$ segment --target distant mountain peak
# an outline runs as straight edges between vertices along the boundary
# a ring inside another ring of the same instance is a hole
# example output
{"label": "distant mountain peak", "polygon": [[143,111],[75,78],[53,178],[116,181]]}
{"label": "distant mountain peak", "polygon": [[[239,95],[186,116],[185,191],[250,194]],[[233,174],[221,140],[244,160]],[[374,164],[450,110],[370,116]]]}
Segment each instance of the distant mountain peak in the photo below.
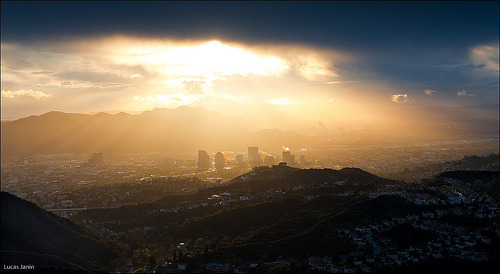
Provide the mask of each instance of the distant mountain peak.
{"label": "distant mountain peak", "polygon": [[60,111],[52,111],[45,113],[41,115],[39,115],[39,117],[44,116],[51,116],[65,114],[64,112]]}
{"label": "distant mountain peak", "polygon": [[187,105],[180,105],[182,106],[178,106],[177,109],[180,110],[188,110],[193,109],[193,108]]}

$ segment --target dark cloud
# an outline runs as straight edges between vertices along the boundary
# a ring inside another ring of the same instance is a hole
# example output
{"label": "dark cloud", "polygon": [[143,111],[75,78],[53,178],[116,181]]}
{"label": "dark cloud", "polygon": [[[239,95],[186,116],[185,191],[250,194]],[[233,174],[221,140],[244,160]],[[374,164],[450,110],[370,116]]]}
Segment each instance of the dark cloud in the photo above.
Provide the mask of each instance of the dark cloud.
{"label": "dark cloud", "polygon": [[478,41],[487,42],[498,40],[498,2],[484,2],[478,3],[468,2],[440,3],[424,2],[315,2],[311,3],[301,2],[158,2],[91,2],[2,2],[2,39],[9,41],[56,39],[63,37],[106,35],[113,33],[153,36],[164,36],[186,38],[220,38],[232,40],[258,42],[294,42],[345,48],[366,49],[390,47],[394,49],[411,46],[429,48],[444,46],[457,47],[467,47]]}

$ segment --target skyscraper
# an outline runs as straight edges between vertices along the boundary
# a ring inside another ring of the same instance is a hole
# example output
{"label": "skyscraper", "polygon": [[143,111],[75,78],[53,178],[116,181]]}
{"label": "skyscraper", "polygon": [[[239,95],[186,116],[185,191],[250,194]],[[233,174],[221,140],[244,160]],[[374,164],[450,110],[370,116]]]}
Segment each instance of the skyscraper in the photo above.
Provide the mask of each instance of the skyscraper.
{"label": "skyscraper", "polygon": [[221,170],[224,169],[225,165],[225,158],[222,152],[217,152],[215,155],[215,167],[217,170]]}
{"label": "skyscraper", "polygon": [[211,166],[211,160],[209,155],[206,151],[202,150],[199,150],[198,153],[198,161],[197,165],[199,170],[206,170],[210,168]]}
{"label": "skyscraper", "polygon": [[283,151],[282,156],[283,163],[284,162],[286,162],[288,166],[294,165],[295,163],[295,156],[290,154],[292,153],[289,151]]}
{"label": "skyscraper", "polygon": [[303,167],[304,166],[307,164],[306,157],[304,155],[300,155],[299,160],[299,165]]}
{"label": "skyscraper", "polygon": [[261,160],[258,151],[258,147],[248,147],[248,155],[249,161],[251,166],[255,166],[260,165]]}

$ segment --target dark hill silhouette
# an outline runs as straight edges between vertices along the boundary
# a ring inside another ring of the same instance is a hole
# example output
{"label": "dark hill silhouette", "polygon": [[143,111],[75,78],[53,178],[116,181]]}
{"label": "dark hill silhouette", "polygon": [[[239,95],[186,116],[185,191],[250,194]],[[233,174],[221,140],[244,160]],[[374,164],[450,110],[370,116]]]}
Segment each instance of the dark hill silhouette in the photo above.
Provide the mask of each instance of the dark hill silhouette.
{"label": "dark hill silhouette", "polygon": [[214,112],[182,106],[176,109],[156,109],[137,115],[133,115],[122,113],[114,114],[100,113],[93,115],[58,112],[54,111],[38,116],[32,116],[1,124],[1,149],[2,156],[37,153],[60,153],[64,152],[89,153],[100,151],[107,153],[116,152],[195,151],[201,147],[209,149],[245,150],[249,145],[253,145],[279,148],[285,143],[291,146],[307,143],[310,138],[303,135],[292,132],[275,129],[271,130],[255,131],[255,127],[241,118],[229,116]]}
{"label": "dark hill silhouette", "polygon": [[268,191],[273,191],[301,186],[310,186],[341,181],[345,181],[372,188],[378,187],[382,187],[387,184],[393,185],[401,182],[388,179],[382,178],[357,168],[345,168],[340,170],[326,169],[301,169],[285,166],[274,166],[269,168],[265,167],[258,170],[246,173],[233,179],[226,185],[208,188],[189,195],[184,195],[168,196],[157,201],[156,204],[173,204],[184,201],[203,199],[212,195],[227,192],[239,195],[248,195],[248,193],[262,193]]}
{"label": "dark hill silhouette", "polygon": [[[172,208],[191,201],[206,201],[211,195],[229,192],[235,198],[244,195],[257,195],[265,193],[275,193],[275,191],[290,190],[297,187],[297,191],[293,193],[292,197],[283,201],[275,201],[252,208],[244,208],[229,212],[222,213],[213,219],[205,219],[190,226],[182,226],[178,233],[185,235],[193,233],[213,235],[223,231],[229,234],[246,229],[256,229],[272,225],[278,217],[286,213],[294,214],[298,211],[322,212],[321,214],[307,213],[303,219],[304,223],[316,222],[325,213],[330,214],[334,212],[339,213],[338,206],[347,207],[346,200],[350,200],[336,195],[348,191],[361,191],[369,189],[383,188],[388,184],[397,184],[398,182],[381,178],[360,169],[348,168],[340,170],[324,169],[313,169],[303,170],[291,167],[275,166],[271,168],[260,168],[256,170],[242,175],[232,180],[226,185],[204,189],[192,194],[169,196],[148,204],[133,205],[111,209],[99,209],[87,210],[80,212],[72,218],[78,222],[84,219],[92,219],[96,221],[104,221],[110,219],[119,220],[123,227],[132,227],[138,224],[154,226],[153,222],[157,224],[174,222],[167,215],[157,214],[161,208]],[[207,228],[212,224],[229,222],[235,216],[246,216],[244,220],[235,221],[234,225],[223,225],[219,227]],[[333,184],[329,187],[322,187],[326,183],[334,183],[341,180],[350,182],[342,186]],[[319,197],[306,203],[303,202],[305,196],[311,195]],[[268,211],[270,215],[266,215]]]}
{"label": "dark hill silhouette", "polygon": [[326,169],[310,169],[300,170],[290,175],[286,180],[289,185],[307,184],[311,185],[328,182],[347,181],[352,183],[365,184],[395,184],[398,182],[388,179],[382,178],[362,170],[358,168],[344,168],[340,170]]}
{"label": "dark hill silhouette", "polygon": [[423,180],[427,184],[436,186],[449,185],[449,179],[453,180],[453,181],[467,184],[476,189],[479,193],[486,194],[500,200],[500,171],[469,171],[460,170],[454,171],[444,172],[439,174],[430,180]]}
{"label": "dark hill silhouette", "polygon": [[219,249],[213,256],[225,257],[229,254],[252,260],[263,260],[280,256],[307,256],[328,253],[332,254],[344,252],[348,249],[352,249],[352,244],[347,240],[333,235],[332,231],[342,228],[351,229],[358,225],[363,225],[389,218],[419,212],[419,209],[400,197],[392,196],[381,196],[372,200],[346,197],[321,196],[309,201],[296,197],[256,205],[244,208],[236,208],[193,222],[183,225],[174,235],[186,236],[193,235],[200,235],[208,238],[221,235],[240,236],[239,241],[235,241],[224,248]]}
{"label": "dark hill silhouette", "polygon": [[452,171],[440,173],[437,177],[437,178],[441,179],[448,178],[465,182],[471,183],[477,180],[479,180],[483,182],[486,182],[494,178],[494,177],[498,177],[500,173],[497,171],[465,171],[461,170],[459,171]]}
{"label": "dark hill silhouette", "polygon": [[27,265],[31,264],[37,269],[54,267],[58,268],[91,271],[100,271],[119,255],[120,250],[115,247],[101,241],[89,232],[68,220],[48,212],[29,202],[16,197],[6,192],[1,192],[1,241],[2,265]]}

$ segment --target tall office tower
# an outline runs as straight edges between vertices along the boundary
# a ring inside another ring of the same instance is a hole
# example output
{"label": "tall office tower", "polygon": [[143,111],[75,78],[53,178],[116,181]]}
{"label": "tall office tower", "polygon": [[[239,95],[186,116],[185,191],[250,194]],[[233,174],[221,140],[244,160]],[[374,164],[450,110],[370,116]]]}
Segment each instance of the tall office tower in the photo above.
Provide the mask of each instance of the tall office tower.
{"label": "tall office tower", "polygon": [[270,156],[266,156],[264,159],[264,165],[267,166],[273,166],[275,163],[275,157],[268,155]]}
{"label": "tall office tower", "polygon": [[202,150],[199,150],[198,153],[198,164],[197,162],[198,169],[202,170],[206,170],[210,168],[211,166],[211,160],[209,155],[206,151]]}
{"label": "tall office tower", "polygon": [[307,161],[306,157],[304,155],[300,155],[299,159],[299,163],[300,167],[303,167],[307,165],[308,164]]}
{"label": "tall office tower", "polygon": [[224,169],[225,165],[225,158],[222,152],[217,152],[215,155],[215,167],[217,170],[221,170]]}
{"label": "tall office tower", "polygon": [[255,166],[260,165],[261,160],[258,151],[258,147],[248,147],[248,155],[249,161],[251,166]]}
{"label": "tall office tower", "polygon": [[238,154],[235,159],[236,161],[236,165],[239,167],[241,167],[245,166],[244,157],[242,154]]}
{"label": "tall office tower", "polygon": [[282,155],[283,161],[284,162],[286,162],[288,166],[294,165],[295,163],[295,156],[290,154],[292,153],[289,151],[283,151]]}

